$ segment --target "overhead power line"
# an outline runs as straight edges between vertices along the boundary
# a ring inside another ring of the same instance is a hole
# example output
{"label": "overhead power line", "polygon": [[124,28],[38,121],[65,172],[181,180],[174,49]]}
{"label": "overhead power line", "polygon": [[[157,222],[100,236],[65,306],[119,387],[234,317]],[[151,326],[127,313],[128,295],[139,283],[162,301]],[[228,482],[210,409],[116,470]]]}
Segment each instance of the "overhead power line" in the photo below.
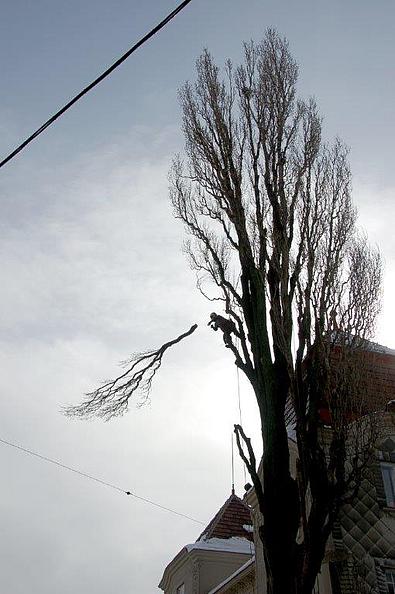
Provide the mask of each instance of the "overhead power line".
{"label": "overhead power line", "polygon": [[0,169],[20,152],[32,141],[42,133],[73,105],[109,75],[133,53],[166,25],[184,8],[193,0],[184,0],[168,15],[125,53],[100,75],[53,115],[30,136],[25,140],[6,157],[0,163]]}
{"label": "overhead power line", "polygon": [[56,460],[50,458],[20,445],[11,442],[4,439],[0,438],[0,442],[44,461],[50,463],[96,482],[123,493],[127,495],[163,510],[187,519],[199,524],[204,525],[204,523],[192,517],[162,505],[144,497],[138,495],[131,491],[122,488],[116,485],[103,480],[81,471]]}

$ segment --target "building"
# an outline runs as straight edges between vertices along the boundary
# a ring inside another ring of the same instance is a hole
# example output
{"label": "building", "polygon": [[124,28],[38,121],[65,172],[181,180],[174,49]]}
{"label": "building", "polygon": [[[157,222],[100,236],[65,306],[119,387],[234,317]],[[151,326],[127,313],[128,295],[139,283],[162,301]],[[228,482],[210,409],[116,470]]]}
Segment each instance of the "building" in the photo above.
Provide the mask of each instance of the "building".
{"label": "building", "polygon": [[232,580],[238,584],[238,592],[249,594],[255,592],[254,541],[251,511],[249,506],[241,499],[232,493],[196,541],[183,547],[165,569],[159,587],[167,594],[200,594],[204,593],[217,594],[232,591],[227,588],[227,584]]}
{"label": "building", "polygon": [[[343,506],[328,543],[326,553],[315,588],[315,594],[395,594],[395,411],[380,413],[383,431],[375,450],[375,459],[359,490],[357,499],[350,505]],[[255,542],[256,565],[255,569],[256,587],[256,594],[265,594],[265,578],[262,546],[257,536]],[[254,490],[250,489],[243,499],[251,506],[254,529],[254,535],[258,534],[257,529],[263,520],[259,512]],[[290,439],[291,464],[295,467],[297,456],[297,447],[295,442]]]}
{"label": "building", "polygon": [[[395,351],[373,344],[368,351],[371,399],[374,404],[381,426],[380,437],[376,445],[374,461],[359,490],[358,496],[352,505],[344,505],[328,543],[325,557],[316,583],[315,594],[395,594]],[[241,499],[232,493],[196,542],[185,546],[167,566],[159,586],[167,594],[265,594],[265,581],[262,545],[259,540],[258,529],[264,520],[259,511],[254,489],[250,488]],[[297,447],[295,440],[289,439],[291,472],[296,473]],[[323,431],[330,431],[330,427],[323,425]]]}

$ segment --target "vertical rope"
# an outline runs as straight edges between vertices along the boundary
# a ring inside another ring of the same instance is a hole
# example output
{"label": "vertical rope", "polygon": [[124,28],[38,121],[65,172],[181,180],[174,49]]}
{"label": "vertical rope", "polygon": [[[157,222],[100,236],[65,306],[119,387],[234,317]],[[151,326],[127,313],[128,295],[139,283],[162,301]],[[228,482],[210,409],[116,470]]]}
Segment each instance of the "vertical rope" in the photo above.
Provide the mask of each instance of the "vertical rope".
{"label": "vertical rope", "polygon": [[[239,369],[236,365],[237,379],[237,395],[239,415],[239,423],[242,427],[242,416],[241,401],[240,380]],[[253,543],[250,539],[249,541],[250,555],[251,559],[254,555],[255,547],[255,542]],[[243,466],[244,484],[248,483],[247,482],[246,473],[246,467],[243,461]],[[233,462],[233,432],[232,435],[232,473],[234,473]],[[234,493],[234,489],[232,487],[232,493]],[[234,482],[234,474],[232,479]],[[238,281],[238,283],[240,279],[240,275]],[[252,549],[254,545],[254,550]],[[239,340],[238,343],[239,348]]]}
{"label": "vertical rope", "polygon": [[[242,425],[242,416],[241,403],[240,386],[240,382],[239,369],[236,365],[237,377],[237,395],[238,401],[239,417],[239,421],[241,427]],[[246,476],[246,468],[244,462],[243,465],[244,485],[247,481]]]}
{"label": "vertical rope", "polygon": [[231,472],[232,486],[231,491],[233,496],[235,494],[235,490],[234,469],[234,442],[233,431],[231,434]]}

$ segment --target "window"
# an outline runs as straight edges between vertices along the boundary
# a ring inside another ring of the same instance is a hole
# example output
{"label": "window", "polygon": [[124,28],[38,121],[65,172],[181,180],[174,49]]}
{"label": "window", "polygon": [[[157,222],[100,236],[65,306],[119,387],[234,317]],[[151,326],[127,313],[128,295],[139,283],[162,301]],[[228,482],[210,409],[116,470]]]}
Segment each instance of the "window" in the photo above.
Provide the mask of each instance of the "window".
{"label": "window", "polygon": [[381,469],[383,480],[386,500],[388,507],[395,507],[395,464],[389,464],[381,463]]}
{"label": "window", "polygon": [[391,570],[387,569],[385,570],[385,574],[387,589],[389,594],[395,594],[395,570]]}
{"label": "window", "polygon": [[184,583],[179,586],[178,586],[176,590],[176,594],[185,594],[185,585]]}

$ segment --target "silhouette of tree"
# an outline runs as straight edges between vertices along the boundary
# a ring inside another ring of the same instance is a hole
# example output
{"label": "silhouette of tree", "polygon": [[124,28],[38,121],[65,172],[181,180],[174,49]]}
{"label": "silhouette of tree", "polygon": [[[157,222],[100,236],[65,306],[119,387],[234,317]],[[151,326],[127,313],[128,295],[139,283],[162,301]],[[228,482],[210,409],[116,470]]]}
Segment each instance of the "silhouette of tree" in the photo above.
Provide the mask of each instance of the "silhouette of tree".
{"label": "silhouette of tree", "polygon": [[[259,473],[250,441],[239,424],[235,426],[237,445],[250,473],[264,520],[261,532],[269,594],[311,594],[321,565],[327,541],[341,505],[355,496],[377,435],[377,428],[366,398],[366,362],[363,355],[373,331],[380,301],[381,256],[356,229],[356,212],[351,199],[351,176],[345,144],[337,138],[331,145],[322,141],[321,119],[314,99],[300,100],[295,93],[299,70],[286,40],[270,29],[261,43],[244,44],[244,62],[237,68],[227,61],[223,76],[207,50],[197,60],[197,81],[185,84],[180,92],[186,146],[184,157],[176,156],[170,173],[171,195],[175,216],[183,222],[189,235],[185,248],[192,266],[197,273],[199,290],[209,299],[219,302],[237,330],[237,339],[226,345],[252,386],[259,408],[263,445],[262,473]],[[85,402],[69,411],[81,415],[98,414],[107,417],[124,412],[131,395],[141,387],[146,396],[165,349],[190,334],[193,329],[154,352],[137,356],[126,374],[91,393]],[[293,426],[299,452],[297,476],[291,476],[288,429]]]}

